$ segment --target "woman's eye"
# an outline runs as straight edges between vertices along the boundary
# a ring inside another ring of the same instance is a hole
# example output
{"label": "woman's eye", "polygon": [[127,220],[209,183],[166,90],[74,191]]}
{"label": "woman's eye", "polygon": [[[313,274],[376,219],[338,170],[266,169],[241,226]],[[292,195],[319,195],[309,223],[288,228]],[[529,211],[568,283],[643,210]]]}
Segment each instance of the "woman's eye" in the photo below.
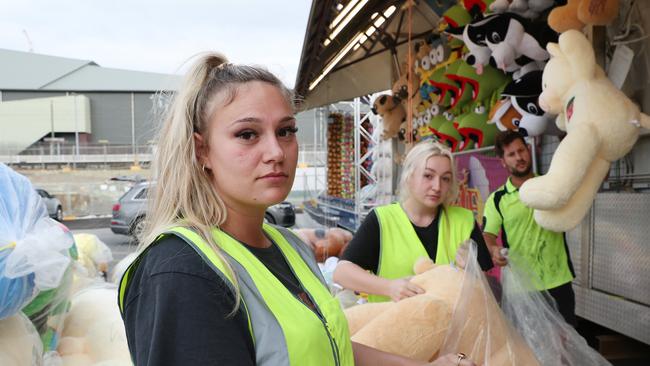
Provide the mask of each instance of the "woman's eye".
{"label": "woman's eye", "polygon": [[296,127],[285,127],[287,128],[282,128],[279,132],[279,136],[282,137],[286,137],[295,135],[298,131],[298,128]]}
{"label": "woman's eye", "polygon": [[424,177],[427,179],[431,179],[432,177],[433,176],[429,174],[425,174]]}
{"label": "woman's eye", "polygon": [[446,176],[442,178],[443,181],[448,183],[451,182],[451,177]]}
{"label": "woman's eye", "polygon": [[242,131],[236,134],[236,137],[243,140],[249,141],[253,139],[257,136],[257,133],[253,131],[247,130],[243,131]]}

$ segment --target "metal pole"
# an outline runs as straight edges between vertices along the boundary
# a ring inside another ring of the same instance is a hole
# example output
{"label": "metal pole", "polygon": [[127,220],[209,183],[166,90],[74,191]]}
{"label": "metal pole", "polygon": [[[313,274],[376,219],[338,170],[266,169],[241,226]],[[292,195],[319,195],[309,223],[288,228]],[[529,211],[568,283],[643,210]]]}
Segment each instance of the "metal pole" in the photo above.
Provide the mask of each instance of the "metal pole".
{"label": "metal pole", "polygon": [[134,93],[131,93],[131,122],[132,144],[132,151],[134,159],[134,166],[138,165],[137,153],[135,145],[135,118],[134,103],[135,105],[134,98]]}
{"label": "metal pole", "polygon": [[79,140],[78,123],[77,102],[77,97],[78,96],[73,93],[74,103],[74,108],[75,130],[75,151],[73,163],[73,166],[76,170],[76,163],[78,158],[79,152]]}
{"label": "metal pole", "polygon": [[51,137],[54,138],[54,127],[53,110],[53,102],[54,101],[50,100],[50,113],[51,131]]}
{"label": "metal pole", "polygon": [[532,162],[533,172],[538,175],[537,157],[536,137],[530,137],[528,140],[531,145],[531,150]]}
{"label": "metal pole", "polygon": [[[54,129],[53,110],[53,102],[54,101],[50,100],[50,112],[51,132],[51,138],[54,139]],[[50,145],[50,155],[53,155],[54,145],[53,146],[54,142],[55,141],[51,140]]]}
{"label": "metal pole", "polygon": [[355,191],[354,195],[355,199],[355,230],[360,225],[361,203],[360,191],[361,187],[360,176],[360,152],[361,140],[360,131],[361,127],[360,108],[360,98],[356,97],[354,100],[354,146],[353,144],[354,152],[354,186]]}

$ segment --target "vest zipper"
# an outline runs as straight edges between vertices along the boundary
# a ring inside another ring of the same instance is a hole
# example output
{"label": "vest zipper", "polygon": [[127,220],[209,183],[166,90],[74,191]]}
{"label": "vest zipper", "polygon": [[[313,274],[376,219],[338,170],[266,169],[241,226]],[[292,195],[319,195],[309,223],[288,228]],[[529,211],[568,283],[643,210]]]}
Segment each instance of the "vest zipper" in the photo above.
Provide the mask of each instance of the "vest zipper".
{"label": "vest zipper", "polygon": [[340,366],[339,351],[338,347],[330,329],[329,324],[323,315],[322,315],[317,303],[312,296],[307,290],[301,280],[299,276],[297,276],[293,268],[281,249],[280,252],[284,258],[287,263],[289,268],[293,274],[300,284],[305,293],[309,298],[313,305],[315,309],[312,309],[306,304],[296,295],[294,295],[300,302],[317,316],[324,326],[332,347],[335,364],[336,366]]}
{"label": "vest zipper", "polygon": [[[305,289],[305,292],[310,299],[316,310],[310,308],[310,307],[303,303],[303,305],[315,313],[324,326],[330,342],[334,355],[335,366],[339,366],[340,364],[339,349],[333,336],[329,324],[325,318],[321,313],[316,302],[314,300],[310,293]],[[300,282],[300,279],[297,280]],[[301,282],[301,286],[303,286]]]}

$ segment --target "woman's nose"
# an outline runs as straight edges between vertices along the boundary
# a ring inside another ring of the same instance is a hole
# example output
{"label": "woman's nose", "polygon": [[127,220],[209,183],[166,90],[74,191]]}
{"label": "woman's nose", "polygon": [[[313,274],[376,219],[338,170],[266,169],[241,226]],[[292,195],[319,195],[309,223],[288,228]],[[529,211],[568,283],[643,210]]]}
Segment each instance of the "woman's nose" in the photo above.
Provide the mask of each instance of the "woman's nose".
{"label": "woman's nose", "polygon": [[270,162],[272,161],[279,162],[283,161],[285,156],[285,152],[282,146],[279,142],[276,136],[268,138],[266,143],[263,147],[265,151],[264,154],[264,158],[265,162]]}

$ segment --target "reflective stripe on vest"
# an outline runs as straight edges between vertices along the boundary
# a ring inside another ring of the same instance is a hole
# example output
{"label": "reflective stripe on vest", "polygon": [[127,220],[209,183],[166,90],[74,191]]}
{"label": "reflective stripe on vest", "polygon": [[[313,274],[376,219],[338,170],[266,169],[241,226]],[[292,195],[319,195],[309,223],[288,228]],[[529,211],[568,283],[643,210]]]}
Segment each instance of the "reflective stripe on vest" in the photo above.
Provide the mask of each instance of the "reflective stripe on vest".
{"label": "reflective stripe on vest", "polygon": [[[242,302],[249,320],[249,325],[255,345],[256,365],[354,365],[353,356],[347,322],[337,300],[331,296],[310,249],[288,230],[265,225],[264,230],[281,251],[294,274],[319,312],[311,310],[287,289],[267,268],[263,263],[240,243],[222,231],[214,229],[212,233],[215,241],[223,251],[237,276]],[[168,232],[182,238],[196,250],[202,257],[223,278],[228,278],[227,283],[232,284],[232,279],[227,276],[224,265],[204,241],[193,230],[177,227]],[[126,274],[120,287],[120,301],[122,305],[128,274]]]}
{"label": "reflective stripe on vest", "polygon": [[[406,213],[398,202],[389,205],[377,207],[375,211],[379,222],[380,232],[380,254],[377,275],[384,278],[391,279],[401,278],[414,275],[413,267],[417,259],[429,256]],[[441,215],[438,228],[438,242],[435,261],[436,264],[449,264],[454,257],[459,246],[466,240],[470,238],[474,225],[473,213],[465,208],[453,206],[449,207],[443,206],[440,211]],[[372,302],[389,301],[388,297],[376,295],[370,295],[368,299]]]}

